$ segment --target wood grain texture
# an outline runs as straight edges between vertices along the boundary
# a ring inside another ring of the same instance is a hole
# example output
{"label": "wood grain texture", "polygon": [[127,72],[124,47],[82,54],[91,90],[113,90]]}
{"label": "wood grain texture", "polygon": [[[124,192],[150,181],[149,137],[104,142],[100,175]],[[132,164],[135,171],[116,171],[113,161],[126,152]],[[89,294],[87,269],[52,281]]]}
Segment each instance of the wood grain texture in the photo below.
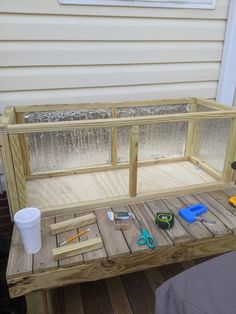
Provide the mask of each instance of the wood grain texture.
{"label": "wood grain texture", "polygon": [[231,167],[231,163],[234,161],[236,150],[236,143],[235,139],[236,129],[236,119],[234,118],[235,119],[231,119],[231,122],[229,134],[227,144],[225,156],[223,172],[222,176],[225,183],[230,183],[232,179],[232,175],[233,171]]}
{"label": "wood grain texture", "polygon": [[109,296],[107,287],[105,281],[99,281],[91,283],[86,283],[81,285],[81,293],[83,304],[84,309],[86,314],[103,313],[109,314],[113,314],[113,311],[111,302]]}
{"label": "wood grain texture", "polygon": [[[89,252],[83,253],[83,258],[85,263],[90,262],[101,260],[101,261],[106,259],[107,255],[104,246],[103,247],[97,250],[94,250]],[[81,241],[84,241],[98,237],[101,237],[101,235],[100,231],[96,222],[86,226],[86,228],[90,229],[91,230],[80,238]],[[79,217],[85,214],[81,213],[75,213],[75,217]]]}
{"label": "wood grain texture", "polygon": [[138,164],[137,166],[138,160],[138,147],[139,131],[139,127],[137,126],[132,126],[130,130],[130,153],[129,158],[130,162],[129,171],[129,193],[130,197],[135,197],[137,193],[137,170]]}
{"label": "wood grain texture", "polygon": [[149,314],[153,314],[154,309],[155,297],[153,291],[150,286],[144,274],[144,273],[139,272],[141,273],[133,273],[125,275],[121,277],[127,296],[128,296],[131,307],[134,313],[140,314],[145,313]]}
{"label": "wood grain texture", "polygon": [[211,239],[213,236],[211,232],[202,224],[190,224],[186,222],[183,218],[179,216],[178,211],[178,210],[187,206],[178,198],[174,197],[175,198],[169,198],[162,200],[175,216],[176,215],[183,226],[195,241],[198,240],[202,240]]}
{"label": "wood grain texture", "polygon": [[68,244],[64,246],[56,248],[54,248],[52,252],[54,261],[55,260],[57,260],[69,257],[83,253],[95,250],[101,249],[103,245],[102,241],[100,237],[96,238],[83,241],[72,244]]}
{"label": "wood grain texture", "polygon": [[234,195],[229,195],[220,190],[216,190],[218,191],[213,191],[208,193],[218,202],[228,210],[235,216],[236,216],[236,208],[229,204],[229,198]]}
{"label": "wood grain texture", "polygon": [[226,252],[236,249],[235,235],[231,235],[227,236],[203,241],[195,241],[191,243],[187,243],[180,247],[171,246],[165,250],[160,250],[154,252],[148,251],[142,252],[124,257],[125,256],[118,256],[117,258],[113,258],[107,263],[90,263],[83,265],[36,274],[28,275],[17,278],[8,279],[9,291],[12,298],[29,293],[29,292],[40,289],[46,289],[54,287],[87,281],[102,279],[137,271],[143,270],[162,265],[185,261],[205,256],[209,256]]}
{"label": "wood grain texture", "polygon": [[117,256],[128,255],[130,254],[130,251],[123,235],[121,231],[119,230],[115,230],[115,228],[112,222],[108,220],[107,216],[107,212],[111,209],[110,208],[104,209],[95,212],[96,217],[98,226],[101,233],[104,244],[104,245],[108,258],[113,258]]}
{"label": "wood grain texture", "polygon": [[216,217],[230,230],[234,233],[236,232],[236,223],[235,216],[226,208],[218,202],[212,197],[207,193],[200,193],[195,195],[196,199],[205,204]]}
{"label": "wood grain texture", "polygon": [[[140,234],[141,230],[141,226],[137,219],[135,219],[137,218],[133,219],[129,222],[129,226],[127,230],[126,229],[122,230],[122,232],[130,250],[132,253],[141,251],[149,249],[145,246],[139,246],[137,243],[137,239]],[[132,214],[132,210],[130,206],[126,205],[121,206],[120,204],[120,206],[116,206],[112,207],[113,212],[116,212],[120,211],[125,212],[131,212]]]}
{"label": "wood grain texture", "polygon": [[4,114],[1,118],[1,124],[2,122],[0,135],[1,139],[0,141],[1,143],[1,155],[3,163],[4,172],[7,179],[6,181],[6,185],[8,197],[9,205],[12,217],[17,210],[19,210],[20,206],[18,197],[16,181],[14,170],[13,162],[12,160],[11,149],[9,141],[9,137],[6,133],[6,129],[8,124],[14,122],[14,109],[14,107],[6,108]]}
{"label": "wood grain texture", "polygon": [[70,219],[61,221],[50,225],[50,229],[51,235],[53,235],[71,230],[76,228],[81,227],[94,223],[96,220],[96,218],[92,212],[91,214],[80,216],[82,217],[74,217]]}
{"label": "wood grain texture", "polygon": [[165,280],[160,271],[160,267],[156,268],[153,268],[145,270],[144,273],[154,293],[155,293],[156,289],[163,284]]}
{"label": "wood grain texture", "polygon": [[120,277],[116,277],[112,278],[106,279],[106,283],[112,306],[112,307],[114,314],[119,314],[123,313],[128,314],[133,314],[133,312],[131,309],[131,307],[125,291],[121,280]]}
{"label": "wood grain texture", "polygon": [[[176,245],[180,244],[184,242],[188,242],[193,240],[191,236],[188,232],[183,226],[180,222],[177,215],[174,215],[174,224],[172,228],[168,230],[166,230],[166,232],[169,236],[175,245]],[[162,212],[167,213],[171,213],[171,211],[170,210],[162,200],[159,200],[155,201],[148,201],[147,204],[151,209],[155,215],[158,213]]]}
{"label": "wood grain texture", "polygon": [[[112,143],[111,152],[112,166],[117,166],[117,128],[112,128]],[[112,108],[112,118],[116,118],[117,116],[117,108]]]}
{"label": "wood grain texture", "polygon": [[56,236],[51,236],[50,233],[50,224],[51,224],[55,221],[53,217],[46,217],[41,220],[41,227],[42,247],[41,249],[38,253],[34,254],[33,263],[33,272],[36,273],[43,272],[47,270],[57,269],[58,268],[58,264],[57,262],[53,260],[52,250],[56,247]]}
{"label": "wood grain texture", "polygon": [[[210,209],[209,207],[207,211],[204,215],[201,215],[206,219],[217,222],[214,224],[213,224],[202,222],[203,225],[212,233],[214,237],[218,237],[225,236],[232,233],[232,231],[224,225]],[[199,203],[195,196],[189,195],[181,197],[180,198],[186,206],[190,206],[190,205]],[[199,222],[195,222],[198,224],[199,224]]]}
{"label": "wood grain texture", "polygon": [[70,314],[74,313],[79,314],[84,314],[84,312],[81,294],[81,290],[80,285],[71,285],[63,288],[64,298],[65,310],[65,314]]}
{"label": "wood grain texture", "polygon": [[236,115],[236,109],[230,110],[225,110],[202,112],[183,113],[173,114],[167,114],[152,116],[144,116],[117,118],[100,119],[87,121],[88,120],[61,121],[57,122],[39,123],[35,123],[16,125],[8,125],[8,134],[21,134],[47,132],[66,130],[98,128],[120,127],[125,126],[137,126],[145,124],[151,124],[167,122],[191,121],[196,120],[223,119],[230,118],[234,118]]}
{"label": "wood grain texture", "polygon": [[6,273],[6,277],[9,278],[16,278],[19,276],[23,276],[28,274],[32,274],[32,255],[27,254],[24,249],[20,239],[20,236],[18,230],[14,226],[13,231],[11,245],[9,255],[7,268]]}
{"label": "wood grain texture", "polygon": [[[69,110],[88,109],[102,108],[105,109],[115,108],[132,107],[144,106],[157,105],[171,105],[176,104],[177,99],[163,98],[164,99],[146,100],[133,101],[111,102],[105,102],[97,103],[99,102],[89,103],[84,103],[62,104],[50,104],[42,105],[44,104],[36,105],[21,105],[15,107],[15,113],[36,112],[45,112],[65,111]],[[182,98],[178,98],[178,104],[185,104],[190,102],[192,103],[196,102],[196,97],[184,97]]]}
{"label": "wood grain texture", "polygon": [[[195,147],[195,139],[196,133],[195,135],[196,129],[196,121],[190,121],[188,122],[186,138],[185,143],[185,150],[184,154],[185,156],[189,156],[193,155]],[[194,103],[195,104],[192,104],[190,108],[190,112],[197,112],[198,110],[198,104]]]}
{"label": "wood grain texture", "polygon": [[91,209],[104,207],[116,204],[123,203],[135,200],[136,201],[153,198],[158,196],[162,197],[179,193],[184,193],[202,191],[212,188],[221,183],[201,169],[196,169],[195,165],[187,161],[168,162],[148,166],[138,167],[138,193],[137,198],[130,198],[128,195],[128,169],[118,169],[114,171],[105,171],[83,174],[31,180],[26,182],[27,197],[28,201],[27,206],[36,206],[42,209],[42,215],[46,211],[55,210],[54,213],[58,213],[55,209],[62,208],[67,208],[67,212],[74,211],[79,207],[81,209]]}
{"label": "wood grain texture", "polygon": [[[23,164],[24,174],[25,177],[30,175],[31,174],[30,163],[29,164],[30,159],[29,152],[29,148],[27,142],[26,136],[24,135],[19,135],[20,146],[21,150],[22,160]],[[23,113],[16,113],[16,122],[19,124],[21,124],[25,122],[24,115]]]}
{"label": "wood grain texture", "polygon": [[47,306],[47,302],[46,298],[45,291],[36,291],[26,295],[27,314],[49,314],[49,312]]}
{"label": "wood grain texture", "polygon": [[[82,254],[78,254],[78,255],[62,259],[59,260],[59,267],[65,267],[69,266],[83,263],[83,258]],[[59,244],[63,242],[69,238],[69,237],[74,236],[78,233],[78,230],[75,228],[72,230],[57,234],[57,246],[58,248]],[[66,215],[56,216],[55,218],[55,222],[58,223],[71,219],[75,218],[74,215],[75,214],[68,214]],[[70,244],[74,243],[78,243],[80,240],[81,239],[77,238],[71,242],[70,243]]]}
{"label": "wood grain texture", "polygon": [[217,180],[222,180],[222,174],[214,169],[204,162],[193,156],[190,156],[189,159],[191,162],[208,173]]}
{"label": "wood grain texture", "polygon": [[15,135],[9,135],[9,140],[11,148],[12,159],[14,168],[15,177],[17,189],[19,202],[20,208],[25,208],[26,206],[27,200],[26,191],[25,178],[23,166],[23,162],[21,152],[21,148],[19,138],[19,136]]}
{"label": "wood grain texture", "polygon": [[155,222],[155,218],[153,212],[149,209],[147,205],[143,203],[137,203],[135,204],[131,204],[130,206],[138,221],[142,227],[147,229],[153,236],[156,240],[157,242],[157,246],[156,250],[157,250],[161,247],[164,248],[169,246],[173,243],[172,241],[166,233],[162,230],[158,230],[156,225]]}

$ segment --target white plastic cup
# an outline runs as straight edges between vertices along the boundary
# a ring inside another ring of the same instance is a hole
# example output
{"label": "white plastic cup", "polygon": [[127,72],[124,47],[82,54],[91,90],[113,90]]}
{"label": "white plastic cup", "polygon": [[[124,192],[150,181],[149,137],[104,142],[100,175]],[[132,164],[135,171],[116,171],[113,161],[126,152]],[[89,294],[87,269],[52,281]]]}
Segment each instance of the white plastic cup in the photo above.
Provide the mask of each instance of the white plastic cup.
{"label": "white plastic cup", "polygon": [[39,209],[37,208],[24,208],[20,210],[14,215],[14,222],[16,225],[21,237],[25,251],[29,254],[33,254],[38,252],[41,248],[41,213]]}

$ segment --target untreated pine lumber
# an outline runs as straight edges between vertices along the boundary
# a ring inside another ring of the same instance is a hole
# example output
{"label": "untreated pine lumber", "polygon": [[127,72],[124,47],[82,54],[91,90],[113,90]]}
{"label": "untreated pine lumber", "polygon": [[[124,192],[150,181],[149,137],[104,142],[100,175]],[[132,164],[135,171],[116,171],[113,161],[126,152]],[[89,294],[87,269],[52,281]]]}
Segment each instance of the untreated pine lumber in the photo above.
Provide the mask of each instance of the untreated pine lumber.
{"label": "untreated pine lumber", "polygon": [[34,123],[17,125],[17,124],[8,125],[8,134],[15,134],[48,132],[72,130],[76,129],[103,128],[143,125],[167,122],[178,122],[187,121],[202,120],[217,119],[236,118],[236,109],[226,110],[203,112],[184,113],[172,114],[167,114],[152,116],[140,116],[134,117],[114,118],[90,120],[65,121],[42,123]]}
{"label": "untreated pine lumber", "polygon": [[135,197],[137,193],[137,174],[138,154],[138,143],[139,131],[139,127],[137,126],[132,126],[130,132],[130,157],[129,176],[129,193],[130,197]]}
{"label": "untreated pine lumber", "polygon": [[114,103],[87,103],[73,104],[41,105],[23,106],[19,106],[15,107],[15,112],[19,113],[32,112],[47,112],[64,111],[68,110],[89,109],[96,109],[100,108],[105,109],[115,108],[134,107],[138,106],[163,105],[171,105],[192,103],[196,102],[196,98],[192,97],[188,98],[168,99],[147,100],[145,101],[134,101]]}
{"label": "untreated pine lumber", "polygon": [[80,217],[74,218],[68,220],[53,224],[50,225],[50,231],[51,235],[56,235],[56,234],[71,230],[77,228],[92,224],[96,222],[96,218],[94,214],[92,213]]}
{"label": "untreated pine lumber", "polygon": [[91,239],[72,244],[67,245],[53,249],[53,256],[54,260],[57,260],[73,256],[79,254],[86,253],[95,250],[100,249],[103,247],[103,243],[101,237],[98,237]]}

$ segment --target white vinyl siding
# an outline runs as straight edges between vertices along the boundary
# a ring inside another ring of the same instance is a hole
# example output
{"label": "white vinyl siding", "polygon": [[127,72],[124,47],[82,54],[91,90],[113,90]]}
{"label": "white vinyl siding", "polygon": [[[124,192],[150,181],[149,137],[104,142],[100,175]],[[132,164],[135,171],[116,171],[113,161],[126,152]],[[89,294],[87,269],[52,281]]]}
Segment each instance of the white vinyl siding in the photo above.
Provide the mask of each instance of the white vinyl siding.
{"label": "white vinyl siding", "polygon": [[58,4],[57,0],[33,0],[11,1],[1,0],[0,5],[0,112],[6,105],[56,103],[72,103],[131,100],[193,96],[199,96],[207,98],[215,98],[216,94],[222,55],[229,0],[217,0],[215,10],[145,8],[79,6],[65,6]]}

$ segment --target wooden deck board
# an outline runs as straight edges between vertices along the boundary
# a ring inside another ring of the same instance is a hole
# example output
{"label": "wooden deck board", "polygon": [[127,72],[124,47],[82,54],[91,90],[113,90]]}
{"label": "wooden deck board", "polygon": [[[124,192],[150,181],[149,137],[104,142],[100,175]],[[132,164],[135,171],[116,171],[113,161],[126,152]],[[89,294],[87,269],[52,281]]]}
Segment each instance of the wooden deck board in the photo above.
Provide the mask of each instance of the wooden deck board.
{"label": "wooden deck board", "polygon": [[155,223],[155,218],[153,213],[148,206],[144,203],[138,203],[136,204],[131,204],[130,206],[141,226],[146,227],[149,232],[153,235],[157,242],[157,246],[160,247],[167,247],[173,244],[172,240],[169,237],[165,231],[158,229]]}
{"label": "wooden deck board", "polygon": [[95,212],[99,229],[102,235],[102,240],[103,238],[105,248],[109,259],[113,257],[130,254],[130,252],[129,248],[121,231],[119,230],[115,230],[113,223],[108,220],[107,215],[107,211],[111,209],[103,209]]}
{"label": "wooden deck board", "polygon": [[33,272],[35,273],[42,272],[58,268],[58,262],[53,260],[52,251],[52,249],[56,247],[56,237],[50,235],[50,224],[54,223],[56,218],[52,217],[46,217],[42,219],[41,227],[42,231],[42,249],[37,253],[32,256],[34,256],[33,261]]}
{"label": "wooden deck board", "polygon": [[[215,221],[217,223],[212,223],[198,222],[195,224],[202,224],[212,233],[213,237],[218,237],[225,236],[232,233],[232,231],[223,224],[211,210],[211,207],[209,207],[207,211],[204,215],[205,218],[211,221]],[[189,195],[181,197],[180,198],[186,206],[188,206],[192,204],[196,204],[199,203],[198,199],[196,199],[196,197],[192,195]]]}
{"label": "wooden deck board", "polygon": [[198,241],[205,240],[209,239],[213,237],[209,230],[207,230],[203,224],[188,224],[182,217],[178,216],[178,211],[180,209],[186,206],[184,204],[180,199],[180,198],[175,197],[173,198],[168,198],[163,200],[163,201],[171,211],[174,214],[179,217],[179,220],[183,226],[188,232],[192,237],[194,241]]}
{"label": "wooden deck board", "polygon": [[[128,245],[130,250],[132,253],[145,250],[149,249],[145,246],[139,246],[137,243],[137,238],[140,234],[141,227],[137,219],[132,219],[129,224],[129,228],[126,230],[122,230],[122,232]],[[132,209],[127,205],[123,205],[125,206],[118,206],[112,207],[112,209],[114,212],[118,211],[122,211],[131,212],[132,214]]]}
{"label": "wooden deck board", "polygon": [[32,255],[26,254],[26,253],[24,249],[20,240],[20,236],[18,230],[14,227],[13,231],[11,244],[6,274],[7,278],[15,278],[18,276],[32,274]]}
{"label": "wooden deck board", "polygon": [[[188,232],[183,226],[178,219],[177,215],[175,215],[175,218],[174,225],[170,230],[166,230],[166,232],[172,240],[173,241],[175,245],[180,244],[185,242],[189,242],[193,240],[191,236]],[[151,201],[147,202],[147,205],[150,207],[154,214],[157,214],[158,212],[171,213],[171,211],[170,210],[162,200],[159,200],[155,201]]]}
{"label": "wooden deck board", "polygon": [[215,191],[209,192],[210,197],[211,196],[218,202],[228,210],[235,216],[236,216],[236,208],[235,208],[229,204],[229,198],[232,196],[226,194],[226,191],[216,190],[218,191]]}
{"label": "wooden deck board", "polygon": [[[97,280],[103,278],[107,278],[140,270],[146,270],[145,275],[153,292],[154,286],[162,281],[162,275],[147,269],[160,265],[188,261],[195,258],[213,255],[236,249],[236,238],[235,234],[236,218],[232,213],[234,209],[228,203],[224,206],[227,196],[222,190],[214,193],[202,193],[180,197],[174,197],[161,200],[148,201],[147,203],[139,203],[110,208],[104,208],[94,211],[98,223],[91,224],[92,231],[85,238],[92,238],[100,234],[104,245],[103,249],[89,253],[83,253],[83,261],[80,255],[70,258],[65,261],[60,260],[58,270],[58,263],[53,261],[51,249],[57,247],[56,238],[58,243],[70,234],[49,235],[49,224],[75,216],[82,215],[81,213],[69,214],[65,216],[48,217],[42,219],[43,249],[32,257],[24,253],[15,229],[13,236],[12,245],[8,265],[7,278],[10,289],[10,293],[12,297],[20,296],[39,289],[46,289],[80,282]],[[205,217],[217,221],[216,225],[209,225],[201,223],[194,223],[190,225],[179,216],[177,210],[193,202],[205,202],[209,209]],[[132,210],[136,218],[131,222],[130,229],[121,231],[115,229],[113,223],[107,220],[107,210]],[[172,211],[176,217],[175,225],[172,229],[166,231],[158,229],[154,221],[156,211]],[[141,225],[148,229],[157,240],[158,246],[156,250],[152,251],[145,247],[141,249],[137,247],[136,241],[139,234]]]}

